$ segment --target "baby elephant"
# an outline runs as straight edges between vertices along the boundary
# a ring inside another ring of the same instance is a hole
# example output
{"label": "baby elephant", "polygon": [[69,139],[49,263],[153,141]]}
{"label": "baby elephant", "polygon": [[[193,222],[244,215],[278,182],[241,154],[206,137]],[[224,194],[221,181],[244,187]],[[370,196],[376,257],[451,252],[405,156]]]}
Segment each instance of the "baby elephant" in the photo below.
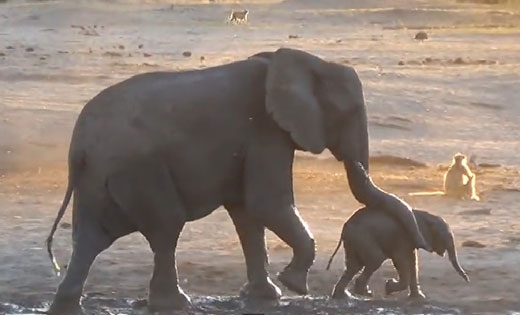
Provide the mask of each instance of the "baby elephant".
{"label": "baby elephant", "polygon": [[[343,241],[344,243],[346,269],[336,284],[332,293],[332,298],[342,298],[347,297],[345,289],[355,275],[364,267],[363,273],[355,280],[354,293],[359,295],[370,296],[373,295],[367,284],[371,276],[387,258],[391,258],[399,276],[399,280],[391,279],[386,281],[385,290],[387,295],[395,292],[402,291],[409,287],[409,298],[425,298],[419,287],[418,278],[417,252],[407,233],[395,217],[375,207],[364,207],[354,213],[343,226],[341,237],[337,246],[328,263],[327,270],[329,269],[333,259]],[[469,283],[469,278],[459,264],[454,243],[454,236],[445,220],[438,216],[433,215],[425,211],[413,209],[413,211],[424,238],[438,255],[443,256],[446,251],[454,269]]]}

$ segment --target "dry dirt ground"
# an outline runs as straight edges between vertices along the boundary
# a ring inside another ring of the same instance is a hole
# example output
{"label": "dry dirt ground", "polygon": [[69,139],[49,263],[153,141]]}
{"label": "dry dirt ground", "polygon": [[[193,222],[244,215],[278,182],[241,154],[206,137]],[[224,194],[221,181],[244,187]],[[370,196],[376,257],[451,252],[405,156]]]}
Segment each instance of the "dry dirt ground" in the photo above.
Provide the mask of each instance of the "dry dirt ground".
{"label": "dry dirt ground", "polygon": [[[170,1],[10,1],[0,5],[0,213],[0,303],[0,313],[19,313],[29,311],[15,306],[45,307],[51,299],[60,279],[54,275],[43,244],[63,196],[66,179],[66,148],[75,119],[85,102],[105,87],[131,75],[146,71],[206,67],[236,60],[260,51],[286,46],[308,50],[330,60],[355,66],[363,82],[369,111],[372,156],[383,154],[410,158],[422,162],[424,166],[387,157],[373,159],[371,173],[376,184],[406,199],[411,205],[441,215],[450,223],[456,236],[459,259],[472,281],[466,284],[451,267],[447,259],[420,252],[421,286],[430,301],[425,305],[408,304],[402,295],[383,297],[383,280],[396,275],[388,262],[373,276],[374,301],[351,305],[328,301],[324,298],[301,300],[285,299],[279,307],[254,309],[272,314],[409,313],[513,314],[520,311],[519,269],[520,261],[520,165],[518,157],[520,146],[520,14],[515,6],[476,5],[451,1],[326,1],[284,1],[228,2],[176,1],[172,7]],[[209,216],[186,226],[181,238],[177,256],[181,283],[186,292],[196,296],[196,310],[202,314],[239,314],[244,310],[236,298],[207,300],[204,296],[235,296],[245,280],[245,266],[236,233],[225,211],[219,209]],[[309,274],[311,296],[326,296],[342,271],[343,259],[340,252],[328,273],[324,267],[336,244],[343,222],[360,206],[351,196],[342,167],[326,153],[314,158],[301,154],[295,160],[294,179],[297,204],[317,241],[317,259]],[[145,298],[153,260],[145,239],[136,233],[118,241],[96,261],[86,286],[86,306],[95,314],[129,313],[129,299]],[[444,167],[456,151],[477,155],[477,183],[481,202],[455,200],[440,196],[409,196],[411,192],[440,190]],[[267,235],[273,276],[289,261],[292,251],[272,234]],[[70,229],[59,228],[54,245],[58,260],[63,266],[69,258],[71,245]],[[250,9],[249,22],[243,26],[224,23],[230,9]],[[430,38],[422,43],[412,39],[417,30],[426,30]],[[463,241],[480,242],[484,247],[461,247]],[[69,210],[63,222],[71,222]],[[481,210],[479,215],[464,211]]]}

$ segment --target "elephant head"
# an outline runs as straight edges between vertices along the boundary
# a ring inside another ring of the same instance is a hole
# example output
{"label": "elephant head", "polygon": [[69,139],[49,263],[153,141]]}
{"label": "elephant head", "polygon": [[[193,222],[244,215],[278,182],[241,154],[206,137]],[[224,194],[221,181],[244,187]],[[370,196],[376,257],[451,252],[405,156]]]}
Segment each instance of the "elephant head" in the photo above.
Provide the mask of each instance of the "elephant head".
{"label": "elephant head", "polygon": [[447,222],[442,218],[438,216],[435,216],[425,211],[414,210],[415,214],[425,238],[431,245],[435,253],[444,258],[445,253],[448,252],[448,257],[453,267],[457,272],[465,281],[469,282],[470,280],[466,273],[460,265],[458,259],[455,247],[455,238]]}
{"label": "elephant head", "polygon": [[360,79],[353,68],[326,61],[308,53],[297,50],[283,48],[271,53],[261,53],[254,56],[270,60],[268,68],[266,83],[266,108],[280,127],[289,133],[297,148],[314,153],[320,153],[327,147],[338,161],[354,160],[360,161],[367,170],[369,146],[366,108]]}
{"label": "elephant head", "polygon": [[[327,147],[337,160],[344,162],[351,190],[355,198],[366,205],[386,203],[385,209],[397,216],[411,234],[417,248],[429,249],[418,228],[410,207],[398,198],[383,191],[363,178],[368,177],[369,163],[369,148],[367,114],[361,81],[353,68],[326,61],[303,51],[282,48],[272,53],[260,53],[252,57],[269,60],[266,78],[265,107],[279,127],[288,132],[298,148],[315,153],[320,153]],[[362,180],[353,180],[358,177]],[[359,162],[361,167],[355,165]]]}

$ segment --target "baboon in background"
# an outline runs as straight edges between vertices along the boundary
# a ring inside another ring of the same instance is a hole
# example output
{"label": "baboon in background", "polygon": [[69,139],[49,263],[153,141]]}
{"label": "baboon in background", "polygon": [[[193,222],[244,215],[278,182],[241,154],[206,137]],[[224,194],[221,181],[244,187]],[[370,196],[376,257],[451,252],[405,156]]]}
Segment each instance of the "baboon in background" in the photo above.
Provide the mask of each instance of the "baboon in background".
{"label": "baboon in background", "polygon": [[232,10],[229,18],[229,22],[237,22],[235,23],[247,22],[247,18],[249,11],[247,10],[238,11]]}
{"label": "baboon in background", "polygon": [[444,191],[446,195],[461,198],[470,198],[475,200],[479,200],[479,198],[476,194],[475,187],[476,176],[471,171],[467,163],[466,156],[460,153],[458,153],[453,156],[453,160],[444,177]]}

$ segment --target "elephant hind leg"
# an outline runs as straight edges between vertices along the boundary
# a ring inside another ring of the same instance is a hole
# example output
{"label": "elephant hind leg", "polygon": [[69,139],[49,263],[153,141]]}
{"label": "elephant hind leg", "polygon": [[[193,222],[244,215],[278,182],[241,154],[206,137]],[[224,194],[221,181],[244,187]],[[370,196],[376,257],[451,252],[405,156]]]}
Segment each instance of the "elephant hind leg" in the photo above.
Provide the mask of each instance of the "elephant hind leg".
{"label": "elephant hind leg", "polygon": [[363,268],[363,264],[361,263],[354,250],[348,247],[352,244],[345,244],[345,269],[342,275],[336,283],[333,290],[332,294],[332,298],[344,298],[348,297],[347,292],[345,291],[348,285],[352,280],[355,275]]}
{"label": "elephant hind leg", "polygon": [[146,237],[154,254],[154,271],[150,282],[149,299],[149,306],[151,310],[181,309],[187,307],[190,303],[189,297],[185,294],[178,284],[178,279],[175,258],[175,252],[178,239],[187,219],[185,210],[166,166],[160,162],[154,161],[143,161],[129,169],[114,173],[108,180],[109,191],[116,202],[135,222],[139,231]]}
{"label": "elephant hind leg", "polygon": [[366,231],[359,229],[357,230],[352,230],[352,237],[356,239],[356,253],[364,266],[363,272],[356,279],[354,287],[354,293],[358,295],[367,296],[373,296],[368,286],[369,279],[372,275],[382,264],[386,260],[386,256],[380,247],[378,242],[370,235],[367,235]]}
{"label": "elephant hind leg", "polygon": [[75,197],[73,213],[79,217],[78,224],[73,226],[73,246],[72,253],[64,279],[61,281],[53,301],[48,311],[49,314],[73,314],[80,313],[80,301],[84,285],[88,275],[91,266],[98,255],[112,244],[115,239],[109,236],[91,216],[91,213]]}

